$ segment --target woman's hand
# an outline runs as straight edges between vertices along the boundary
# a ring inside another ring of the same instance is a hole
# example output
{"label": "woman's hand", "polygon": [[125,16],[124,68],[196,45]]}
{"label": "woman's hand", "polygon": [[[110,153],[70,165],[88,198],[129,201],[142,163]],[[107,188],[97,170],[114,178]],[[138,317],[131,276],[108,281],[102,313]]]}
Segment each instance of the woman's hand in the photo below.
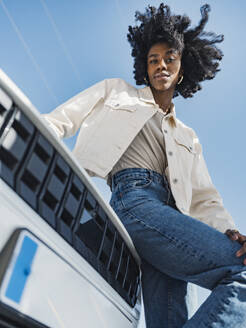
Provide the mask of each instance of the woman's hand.
{"label": "woman's hand", "polygon": [[[236,252],[236,256],[239,257],[245,254],[246,254],[246,236],[241,234],[238,230],[233,230],[229,229],[224,233],[233,241],[237,241],[241,244],[243,245],[241,249]],[[245,266],[246,264],[246,257],[243,262]]]}

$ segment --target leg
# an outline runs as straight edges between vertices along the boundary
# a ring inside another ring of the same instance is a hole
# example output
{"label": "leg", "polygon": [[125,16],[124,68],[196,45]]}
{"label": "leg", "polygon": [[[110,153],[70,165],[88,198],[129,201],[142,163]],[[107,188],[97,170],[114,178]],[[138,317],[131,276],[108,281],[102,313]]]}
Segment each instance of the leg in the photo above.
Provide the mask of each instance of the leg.
{"label": "leg", "polygon": [[143,260],[142,261],[141,269],[142,273],[142,288],[145,307],[145,312],[146,326],[149,327],[161,328],[174,327],[182,327],[185,323],[192,315],[196,306],[196,296],[190,283],[172,278],[157,270],[150,264]]}
{"label": "leg", "polygon": [[[236,252],[240,247],[239,243],[230,241],[227,236],[195,219],[182,214],[176,209],[169,189],[157,180],[146,182],[146,178],[133,174],[124,177],[117,185],[113,193],[111,204],[127,229],[141,258],[152,265],[155,269],[175,279],[194,283],[208,289],[212,290],[211,294],[196,313],[183,327],[187,328],[208,327],[218,328],[227,327],[234,327],[241,328],[246,327],[246,268],[242,263],[243,259],[234,257]],[[153,324],[148,327],[155,327]],[[181,326],[176,324],[176,328]]]}

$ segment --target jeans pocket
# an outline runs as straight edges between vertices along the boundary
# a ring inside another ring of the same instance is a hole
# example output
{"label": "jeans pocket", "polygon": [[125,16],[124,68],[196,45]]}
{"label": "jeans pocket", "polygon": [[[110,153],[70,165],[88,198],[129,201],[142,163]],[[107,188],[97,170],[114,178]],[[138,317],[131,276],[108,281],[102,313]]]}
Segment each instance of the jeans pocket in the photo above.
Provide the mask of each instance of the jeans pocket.
{"label": "jeans pocket", "polygon": [[134,178],[123,180],[125,181],[120,181],[119,185],[119,189],[121,193],[123,193],[130,190],[134,190],[147,188],[151,183],[153,181],[149,178],[143,177],[136,177],[138,178]]}

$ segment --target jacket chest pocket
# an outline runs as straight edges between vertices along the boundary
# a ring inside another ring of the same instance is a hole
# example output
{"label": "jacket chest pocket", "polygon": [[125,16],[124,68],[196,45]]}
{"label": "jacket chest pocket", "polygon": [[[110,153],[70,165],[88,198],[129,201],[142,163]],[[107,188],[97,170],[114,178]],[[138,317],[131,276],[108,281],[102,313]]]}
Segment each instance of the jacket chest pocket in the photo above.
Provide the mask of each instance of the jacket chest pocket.
{"label": "jacket chest pocket", "polygon": [[181,169],[185,175],[189,176],[190,172],[191,172],[193,163],[196,153],[192,138],[188,138],[181,136],[176,136],[174,137],[176,149],[176,156],[178,157],[178,161],[181,165],[182,167]]}
{"label": "jacket chest pocket", "polygon": [[181,151],[181,150],[185,151],[189,154],[191,155],[195,155],[196,153],[193,142],[192,140],[187,138],[188,139],[179,136],[175,136],[174,139],[178,149]]}
{"label": "jacket chest pocket", "polygon": [[111,110],[116,111],[120,111],[135,112],[137,108],[137,103],[131,102],[126,102],[126,101],[124,98],[123,100],[119,99],[109,99],[105,102],[105,106],[108,106]]}

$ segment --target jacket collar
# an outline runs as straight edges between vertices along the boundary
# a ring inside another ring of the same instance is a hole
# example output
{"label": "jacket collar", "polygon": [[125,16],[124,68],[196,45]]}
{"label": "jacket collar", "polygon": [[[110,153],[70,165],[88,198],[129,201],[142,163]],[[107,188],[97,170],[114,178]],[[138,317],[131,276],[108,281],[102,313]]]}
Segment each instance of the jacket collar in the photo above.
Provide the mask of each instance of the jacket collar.
{"label": "jacket collar", "polygon": [[[153,94],[150,87],[148,86],[145,87],[140,89],[138,89],[139,99],[143,101],[149,103],[153,103],[151,104],[156,105],[156,103],[154,99]],[[171,105],[170,112],[165,116],[169,119],[170,123],[175,125],[176,127],[177,125],[177,121],[175,107],[173,103]]]}

